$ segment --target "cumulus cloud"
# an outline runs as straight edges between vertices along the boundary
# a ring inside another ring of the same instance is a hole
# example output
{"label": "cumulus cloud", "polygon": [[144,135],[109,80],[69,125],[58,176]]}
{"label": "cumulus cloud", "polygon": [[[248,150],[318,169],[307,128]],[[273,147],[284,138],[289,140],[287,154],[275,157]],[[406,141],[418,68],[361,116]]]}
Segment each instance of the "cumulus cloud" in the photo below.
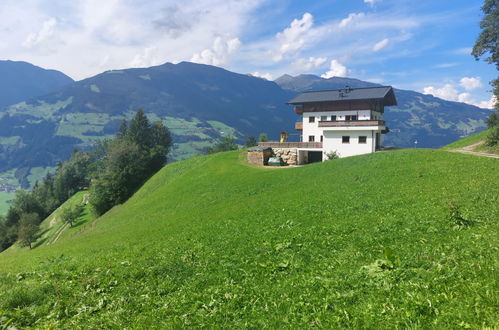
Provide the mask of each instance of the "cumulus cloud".
{"label": "cumulus cloud", "polygon": [[346,77],[347,75],[347,67],[343,65],[339,62],[336,60],[332,60],[330,64],[330,70],[320,76],[323,78],[328,79],[332,77]]}
{"label": "cumulus cloud", "polygon": [[299,59],[292,64],[296,71],[307,71],[320,67],[327,62],[327,58],[323,57],[310,57],[308,58],[303,58]]}
{"label": "cumulus cloud", "polygon": [[470,91],[476,89],[483,86],[482,85],[480,78],[481,77],[463,77],[460,81],[460,86],[464,88],[466,91]]}
{"label": "cumulus cloud", "polygon": [[156,52],[157,54],[157,48],[155,47],[148,47],[144,49],[142,53],[138,54],[135,55],[135,56],[129,64],[130,67],[148,67],[161,64],[161,62],[158,58]]}
{"label": "cumulus cloud", "polygon": [[269,73],[261,73],[257,71],[258,72],[255,72],[251,73],[252,76],[265,79],[271,81],[272,79],[272,75]]}
{"label": "cumulus cloud", "polygon": [[387,38],[384,39],[378,42],[373,46],[372,50],[375,52],[377,52],[384,48],[388,45],[389,41],[389,39]]}
{"label": "cumulus cloud", "polygon": [[191,59],[192,62],[217,66],[219,66],[226,63],[229,55],[235,52],[240,47],[241,43],[238,38],[226,39],[219,36],[214,39],[212,47],[208,49],[206,49],[199,53],[194,54]]}
{"label": "cumulus cloud", "polygon": [[37,46],[42,43],[48,40],[52,37],[54,33],[54,29],[58,21],[54,18],[51,18],[45,21],[44,21],[41,28],[38,32],[29,34],[23,43],[23,47],[31,48]]}
{"label": "cumulus cloud", "polygon": [[470,93],[457,90],[461,88],[469,91],[470,90],[477,88],[480,78],[471,78],[465,77],[460,80],[460,85],[448,83],[441,87],[442,88],[437,88],[433,86],[428,86],[423,88],[423,93],[432,95],[446,100],[460,102],[469,104],[477,106],[483,108],[493,108],[496,101],[495,97],[493,95],[489,100],[477,101]]}
{"label": "cumulus cloud", "polygon": [[457,101],[459,93],[458,92],[454,85],[450,84],[445,84],[442,88],[437,88],[433,86],[428,86],[423,88],[423,93],[425,94],[429,94],[446,100]]}
{"label": "cumulus cloud", "polygon": [[290,26],[281,32],[276,34],[276,38],[279,43],[279,48],[277,52],[273,57],[274,62],[278,62],[282,60],[285,54],[299,51],[304,45],[306,40],[305,35],[313,26],[313,16],[309,13],[304,13],[301,19],[295,19],[291,22]]}
{"label": "cumulus cloud", "polygon": [[338,28],[344,28],[352,24],[357,20],[361,19],[361,18],[365,17],[365,14],[363,13],[350,13],[347,17],[341,20],[338,26],[340,27]]}

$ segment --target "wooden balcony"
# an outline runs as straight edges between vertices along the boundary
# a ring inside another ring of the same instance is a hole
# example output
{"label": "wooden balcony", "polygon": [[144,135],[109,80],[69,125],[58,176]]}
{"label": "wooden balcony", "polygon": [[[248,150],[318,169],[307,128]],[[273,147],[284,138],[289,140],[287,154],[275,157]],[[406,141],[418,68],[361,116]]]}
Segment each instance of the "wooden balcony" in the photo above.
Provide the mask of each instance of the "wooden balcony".
{"label": "wooden balcony", "polygon": [[356,120],[354,121],[319,121],[318,126],[321,127],[348,127],[367,126],[384,126],[386,121],[382,120]]}
{"label": "wooden balcony", "polygon": [[295,125],[295,129],[299,131],[302,131],[303,129],[303,122],[296,122]]}
{"label": "wooden balcony", "polygon": [[294,106],[294,112],[298,115],[302,115],[303,113],[303,106]]}
{"label": "wooden balcony", "polygon": [[264,147],[264,148],[268,147],[275,148],[296,148],[317,149],[321,149],[323,144],[322,142],[282,142],[282,143],[275,141],[276,142],[272,141],[268,142],[259,142],[258,145],[260,147]]}

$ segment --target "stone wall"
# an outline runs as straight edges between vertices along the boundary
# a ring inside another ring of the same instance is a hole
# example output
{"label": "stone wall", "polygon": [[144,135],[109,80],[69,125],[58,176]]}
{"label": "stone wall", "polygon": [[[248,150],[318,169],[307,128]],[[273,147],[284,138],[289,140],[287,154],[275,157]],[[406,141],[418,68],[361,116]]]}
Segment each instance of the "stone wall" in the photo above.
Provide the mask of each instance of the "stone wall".
{"label": "stone wall", "polygon": [[296,148],[274,148],[276,147],[272,148],[273,152],[276,156],[281,157],[284,163],[288,165],[297,165],[298,163],[297,150]]}
{"label": "stone wall", "polygon": [[257,148],[259,147],[248,150],[248,162],[252,164],[263,166],[268,164],[268,160],[272,155],[272,149],[270,148]]}

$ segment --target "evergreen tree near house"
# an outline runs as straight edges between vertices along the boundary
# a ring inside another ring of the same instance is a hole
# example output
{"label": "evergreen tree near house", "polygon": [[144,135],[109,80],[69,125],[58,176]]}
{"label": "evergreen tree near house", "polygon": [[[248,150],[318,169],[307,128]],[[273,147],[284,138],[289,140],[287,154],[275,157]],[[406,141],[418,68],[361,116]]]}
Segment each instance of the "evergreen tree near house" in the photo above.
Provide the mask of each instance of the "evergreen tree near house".
{"label": "evergreen tree near house", "polygon": [[258,145],[258,142],[257,142],[255,137],[253,136],[248,136],[245,143],[246,147],[253,147]]}

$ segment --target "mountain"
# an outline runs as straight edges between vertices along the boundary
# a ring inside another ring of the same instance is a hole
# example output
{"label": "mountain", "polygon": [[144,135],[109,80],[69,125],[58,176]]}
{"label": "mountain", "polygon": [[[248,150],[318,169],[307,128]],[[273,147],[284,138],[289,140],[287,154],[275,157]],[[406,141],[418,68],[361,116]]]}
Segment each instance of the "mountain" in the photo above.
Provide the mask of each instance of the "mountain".
{"label": "mountain", "polygon": [[0,109],[8,105],[13,104],[28,99],[46,94],[72,83],[73,79],[58,71],[44,69],[26,62],[13,61],[7,60],[0,60]]}
{"label": "mountain", "polygon": [[[426,329],[497,328],[497,239],[499,228],[499,162],[494,159],[453,153],[440,150],[417,150],[411,149],[376,153],[281,170],[259,168],[243,163],[246,151],[233,151],[181,161],[165,166],[128,200],[97,219],[91,219],[90,207],[70,226],[65,226],[57,212],[45,220],[34,248],[12,248],[0,254],[0,327],[23,329],[111,328],[166,329],[189,328],[265,329],[348,328],[356,329],[417,328]],[[85,201],[85,190],[71,198],[64,207]]]}
{"label": "mountain", "polygon": [[[66,160],[74,149],[89,149],[96,140],[113,136],[117,131],[121,120],[130,118],[138,108],[142,108],[151,120],[162,120],[172,130],[175,145],[170,160],[180,160],[194,156],[217,141],[222,135],[233,134],[242,145],[246,137],[266,132],[271,139],[277,139],[280,131],[291,132],[291,139],[298,140],[299,135],[294,129],[294,123],[301,119],[285,103],[300,91],[343,88],[346,84],[356,88],[376,85],[371,83],[349,78],[338,78],[324,79],[313,75],[283,76],[274,82],[252,76],[235,73],[213,66],[182,62],[177,64],[168,63],[153,67],[108,71],[87,79],[69,84],[53,92],[9,106],[0,111],[0,180],[5,171],[15,171],[14,176],[26,187],[59,161]],[[418,141],[418,147],[439,147],[458,139],[462,135],[486,128],[485,121],[490,112],[467,104],[446,101],[411,91],[395,90],[399,105],[387,109],[385,117],[391,130],[386,136],[385,144],[403,147],[413,147],[414,140]]]}
{"label": "mountain", "polygon": [[[463,136],[486,129],[486,118],[491,114],[490,110],[463,103],[448,101],[429,95],[407,90],[394,89],[398,105],[386,108],[384,117],[390,130],[389,134],[385,135],[385,145],[404,147],[410,147],[437,148],[457,140]],[[371,87],[380,85],[363,81],[356,79],[335,77],[326,79],[312,75],[300,75],[295,77],[286,74],[274,81],[284,89],[295,93],[316,90],[336,89],[343,88],[347,85],[353,87]],[[415,140],[419,143],[414,144]]]}
{"label": "mountain", "polygon": [[276,83],[251,76],[235,73],[213,66],[184,62],[177,64],[168,63],[150,68],[108,71],[93,77],[73,83],[55,92],[7,107],[0,121],[0,149],[0,172],[15,168],[19,169],[16,176],[23,180],[25,187],[31,169],[52,166],[58,161],[65,160],[74,148],[86,149],[91,147],[96,140],[114,135],[123,119],[129,119],[138,108],[142,108],[151,120],[163,120],[173,133],[175,145],[172,159],[177,160],[190,157],[210,146],[223,135],[233,134],[242,144],[246,136],[265,132],[276,138],[281,130],[289,130],[293,128],[296,117],[285,103],[294,93],[282,90]]}

